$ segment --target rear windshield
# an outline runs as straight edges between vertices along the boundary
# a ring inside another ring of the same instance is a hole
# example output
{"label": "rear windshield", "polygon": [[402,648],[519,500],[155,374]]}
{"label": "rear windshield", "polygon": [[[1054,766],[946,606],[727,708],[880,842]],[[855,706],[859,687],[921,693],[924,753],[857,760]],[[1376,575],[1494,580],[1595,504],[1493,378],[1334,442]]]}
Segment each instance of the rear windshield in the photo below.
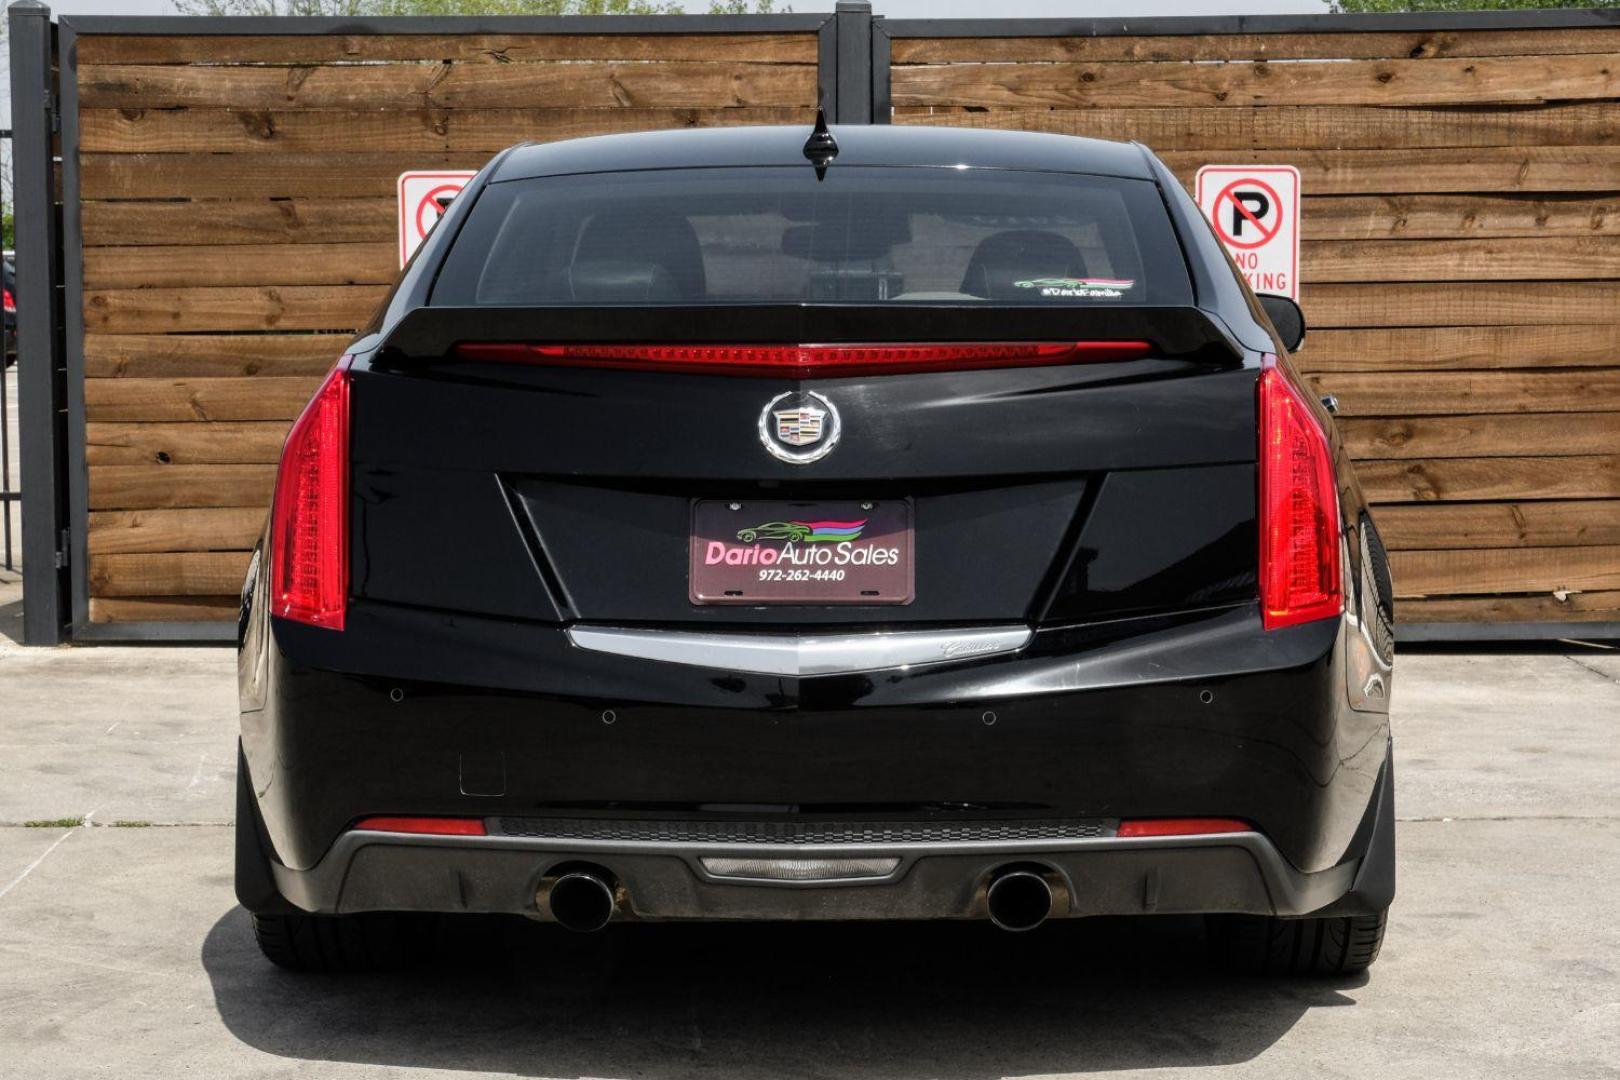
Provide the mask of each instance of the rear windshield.
{"label": "rear windshield", "polygon": [[812,167],[682,169],[529,179],[491,184],[481,195],[442,268],[431,302],[438,305],[743,304],[818,302],[960,303],[976,301],[1049,305],[1178,305],[1192,303],[1187,270],[1157,189],[1148,181],[1086,175],[973,169],[839,167],[835,164],[819,182]]}

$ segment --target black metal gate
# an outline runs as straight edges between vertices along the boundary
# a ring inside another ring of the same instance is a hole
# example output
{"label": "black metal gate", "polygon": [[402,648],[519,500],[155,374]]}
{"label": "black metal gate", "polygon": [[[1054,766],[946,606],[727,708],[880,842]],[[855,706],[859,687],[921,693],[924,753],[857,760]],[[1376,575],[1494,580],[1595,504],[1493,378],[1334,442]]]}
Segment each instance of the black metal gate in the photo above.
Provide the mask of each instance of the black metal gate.
{"label": "black metal gate", "polygon": [[[11,399],[11,366],[15,359],[15,326],[16,306],[9,269],[12,252],[8,249],[4,254],[8,269],[4,295],[5,319],[5,356],[0,359],[0,568],[14,573],[17,565],[16,539],[13,523],[13,508],[20,503],[20,493],[13,485],[11,473],[14,456],[12,444],[13,410]],[[10,156],[11,129],[0,129],[0,156]],[[0,190],[0,216],[5,215],[5,193]]]}
{"label": "black metal gate", "polygon": [[67,554],[68,495],[66,391],[63,326],[62,251],[57,184],[60,163],[56,155],[57,116],[54,73],[57,31],[47,7],[32,0],[20,0],[10,8],[14,219],[16,234],[19,444],[23,509],[21,554],[24,580],[24,636],[28,644],[55,644],[63,640],[70,596]]}

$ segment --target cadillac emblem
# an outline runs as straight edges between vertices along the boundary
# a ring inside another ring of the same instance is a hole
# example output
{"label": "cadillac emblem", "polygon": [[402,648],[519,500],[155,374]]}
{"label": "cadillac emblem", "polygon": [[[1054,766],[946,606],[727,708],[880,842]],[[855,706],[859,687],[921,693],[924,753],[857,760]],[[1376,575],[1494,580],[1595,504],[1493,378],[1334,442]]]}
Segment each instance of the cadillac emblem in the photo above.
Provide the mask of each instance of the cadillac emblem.
{"label": "cadillac emblem", "polygon": [[838,411],[829,399],[818,393],[806,391],[789,391],[774,398],[763,409],[758,422],[759,436],[767,451],[780,460],[795,464],[807,464],[826,456],[836,444],[841,433],[841,421]]}

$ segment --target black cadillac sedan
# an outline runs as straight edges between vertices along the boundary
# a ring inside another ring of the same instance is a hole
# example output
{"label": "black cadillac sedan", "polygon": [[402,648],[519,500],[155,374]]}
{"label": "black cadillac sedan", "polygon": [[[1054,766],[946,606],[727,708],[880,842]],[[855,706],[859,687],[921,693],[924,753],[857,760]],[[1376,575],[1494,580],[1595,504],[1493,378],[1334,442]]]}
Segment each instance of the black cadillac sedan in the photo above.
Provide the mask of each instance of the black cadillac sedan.
{"label": "black cadillac sedan", "polygon": [[1388,564],[1327,410],[1289,365],[1304,325],[1291,301],[1251,295],[1178,181],[1142,146],[1013,132],[817,126],[631,134],[510,148],[460,194],[291,430],[241,606],[237,891],[268,958],[292,969],[360,968],[408,959],[439,913],[516,913],[584,932],[622,921],[986,919],[1010,931],[1095,915],[1207,914],[1212,956],[1239,969],[1278,973],[1356,972],[1377,956],[1395,886]]}

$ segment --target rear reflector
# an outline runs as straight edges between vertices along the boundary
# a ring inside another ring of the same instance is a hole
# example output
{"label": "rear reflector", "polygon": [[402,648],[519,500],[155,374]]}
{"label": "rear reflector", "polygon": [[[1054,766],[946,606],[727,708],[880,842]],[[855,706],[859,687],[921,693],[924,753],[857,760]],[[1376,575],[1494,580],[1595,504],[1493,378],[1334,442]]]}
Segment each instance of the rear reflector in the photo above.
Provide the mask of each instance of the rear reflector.
{"label": "rear reflector", "polygon": [[1167,818],[1122,821],[1117,833],[1120,838],[1209,835],[1253,831],[1253,827],[1243,820],[1222,818]]}
{"label": "rear reflector", "polygon": [[483,836],[487,834],[482,818],[416,817],[375,816],[362,819],[353,828],[358,831],[391,832],[436,835]]}
{"label": "rear reflector", "polygon": [[818,858],[738,857],[703,857],[699,861],[706,871],[716,877],[785,881],[827,881],[886,877],[898,869],[899,857]]}
{"label": "rear reflector", "polygon": [[271,519],[270,546],[271,612],[276,616],[328,629],[343,630],[346,614],[348,521],[350,358],[345,355],[329,375],[288,433],[278,469]]}
{"label": "rear reflector", "polygon": [[1148,341],[748,345],[462,343],[455,350],[461,359],[526,364],[798,378],[868,375],[1136,360],[1150,355],[1154,349]]}
{"label": "rear reflector", "polygon": [[1257,388],[1260,433],[1259,508],[1261,540],[1260,586],[1263,626],[1268,630],[1339,615],[1344,609],[1340,562],[1340,518],[1336,475],[1329,442],[1301,392],[1283,370],[1270,365],[1262,370]]}

